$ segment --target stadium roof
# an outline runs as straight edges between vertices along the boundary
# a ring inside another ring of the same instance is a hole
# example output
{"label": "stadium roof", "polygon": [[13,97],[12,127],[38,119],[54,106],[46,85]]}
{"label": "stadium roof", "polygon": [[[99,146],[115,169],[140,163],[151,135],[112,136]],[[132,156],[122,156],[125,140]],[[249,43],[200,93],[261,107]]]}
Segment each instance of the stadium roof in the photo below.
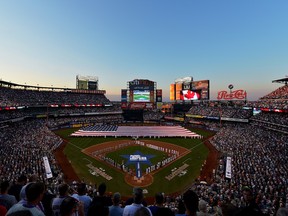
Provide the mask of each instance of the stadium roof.
{"label": "stadium roof", "polygon": [[273,79],[272,83],[281,83],[287,85],[288,83],[288,77],[285,77],[285,78],[274,80]]}
{"label": "stadium roof", "polygon": [[28,88],[43,89],[64,89],[69,90],[69,88],[64,88],[56,87],[50,86],[52,87],[43,87],[36,85],[38,86],[28,85],[18,84],[14,83],[1,80],[0,81],[0,86],[11,87],[16,87],[25,89]]}
{"label": "stadium roof", "polygon": [[54,90],[63,91],[70,91],[78,93],[95,93],[95,91],[99,94],[106,94],[106,91],[104,90],[97,90],[93,91],[93,90],[89,92],[89,90],[74,89],[70,88],[53,87],[53,85],[50,86],[52,87],[48,87],[40,86],[37,84],[37,86],[33,85],[28,85],[18,84],[1,80],[0,81],[0,87],[16,88],[21,89],[25,89],[25,90],[29,89],[36,90],[34,89],[41,90],[39,89],[43,90],[46,89],[54,91]]}

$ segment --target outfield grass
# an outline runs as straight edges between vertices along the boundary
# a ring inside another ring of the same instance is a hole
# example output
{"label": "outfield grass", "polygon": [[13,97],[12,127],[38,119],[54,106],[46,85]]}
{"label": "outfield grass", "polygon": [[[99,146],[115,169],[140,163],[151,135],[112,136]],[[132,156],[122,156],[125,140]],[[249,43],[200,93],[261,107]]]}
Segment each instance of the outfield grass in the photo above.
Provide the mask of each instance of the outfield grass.
{"label": "outfield grass", "polygon": [[[78,129],[74,128],[61,130],[55,132],[69,142],[64,151],[64,152],[78,176],[86,182],[90,184],[99,184],[104,181],[107,185],[107,191],[115,192],[119,191],[122,195],[131,196],[132,186],[128,185],[124,180],[124,174],[115,169],[82,153],[81,150],[93,145],[96,145],[105,142],[120,140],[127,140],[127,138],[104,138],[82,137],[70,137],[69,135]],[[184,191],[188,187],[190,186],[199,175],[201,167],[208,154],[208,150],[203,143],[203,140],[197,139],[171,138],[161,138],[156,140],[158,141],[170,143],[184,147],[191,150],[191,152],[155,174],[153,184],[145,188],[148,192],[147,196],[153,196],[157,192],[165,192],[166,194],[180,192]],[[114,178],[110,181],[109,181],[100,176],[97,177],[90,174],[87,167],[88,162],[97,167],[101,167],[105,169],[107,174]],[[169,181],[164,177],[171,173],[171,169],[182,166],[184,162],[190,166],[187,169],[187,174],[181,177],[177,176],[170,181]],[[212,134],[209,132],[197,129],[193,131],[204,136],[204,139]],[[126,155],[128,151],[135,152],[134,146],[128,149],[123,150]],[[146,149],[141,149],[141,153],[145,153],[153,149],[144,148]],[[152,154],[157,154],[154,152],[149,152]],[[108,156],[114,157],[113,154]],[[117,154],[121,154],[117,150]],[[162,156],[163,158],[163,152],[161,152]],[[159,161],[159,158],[155,160]]]}

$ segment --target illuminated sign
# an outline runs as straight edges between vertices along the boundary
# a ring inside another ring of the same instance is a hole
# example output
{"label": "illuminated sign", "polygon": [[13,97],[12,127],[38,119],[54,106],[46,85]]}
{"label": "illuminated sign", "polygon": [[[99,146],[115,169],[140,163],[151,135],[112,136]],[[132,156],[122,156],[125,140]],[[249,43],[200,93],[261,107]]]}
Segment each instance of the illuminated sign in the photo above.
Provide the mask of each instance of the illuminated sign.
{"label": "illuminated sign", "polygon": [[231,91],[229,94],[226,90],[218,92],[218,94],[217,99],[219,100],[223,99],[226,100],[237,99],[242,100],[247,98],[247,94],[245,90],[239,90]]}

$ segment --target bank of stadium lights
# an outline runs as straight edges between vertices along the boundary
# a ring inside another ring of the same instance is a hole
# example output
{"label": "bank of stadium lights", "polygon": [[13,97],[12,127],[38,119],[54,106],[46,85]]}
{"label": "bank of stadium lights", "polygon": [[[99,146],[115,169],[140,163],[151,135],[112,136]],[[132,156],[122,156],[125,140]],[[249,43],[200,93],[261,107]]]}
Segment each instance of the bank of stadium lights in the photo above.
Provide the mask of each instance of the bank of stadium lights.
{"label": "bank of stadium lights", "polygon": [[193,81],[193,77],[185,77],[183,78],[179,78],[175,79],[175,83],[188,83]]}
{"label": "bank of stadium lights", "polygon": [[80,80],[88,81],[92,81],[97,82],[98,81],[98,77],[96,76],[89,76],[77,75],[76,78]]}

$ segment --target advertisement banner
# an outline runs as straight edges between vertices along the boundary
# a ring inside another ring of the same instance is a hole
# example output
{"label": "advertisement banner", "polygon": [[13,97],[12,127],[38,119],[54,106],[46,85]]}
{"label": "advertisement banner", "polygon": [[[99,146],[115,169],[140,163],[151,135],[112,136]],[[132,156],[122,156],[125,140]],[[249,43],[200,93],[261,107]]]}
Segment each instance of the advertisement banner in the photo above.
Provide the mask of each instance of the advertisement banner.
{"label": "advertisement banner", "polygon": [[46,176],[47,180],[48,179],[53,177],[49,162],[49,161],[46,155],[45,157],[44,155],[43,159],[44,165]]}
{"label": "advertisement banner", "polygon": [[220,100],[234,100],[232,99],[241,100],[246,100],[247,96],[247,92],[245,90],[241,90],[242,89],[238,90],[232,91],[229,93],[228,92],[224,90],[225,91],[219,91],[218,94],[217,99]]}
{"label": "advertisement banner", "polygon": [[227,157],[226,160],[226,164],[225,177],[231,179],[232,177],[232,158],[231,157]]}
{"label": "advertisement banner", "polygon": [[146,103],[145,107],[147,108],[145,109],[153,109],[154,108],[153,103]]}
{"label": "advertisement banner", "polygon": [[145,90],[154,91],[154,82],[149,80],[144,80],[136,79],[134,80],[129,82],[129,89],[132,90]]}
{"label": "advertisement banner", "polygon": [[121,106],[122,109],[126,109],[128,106],[127,102],[123,102],[122,101]]}
{"label": "advertisement banner", "polygon": [[221,120],[226,121],[241,122],[245,123],[246,121],[246,123],[249,122],[249,119],[243,119],[231,118],[221,117]]}
{"label": "advertisement banner", "polygon": [[208,119],[220,120],[219,119],[219,117],[209,116],[205,117]]}
{"label": "advertisement banner", "polygon": [[162,102],[162,89],[157,89],[156,92],[156,102]]}
{"label": "advertisement banner", "polygon": [[154,91],[150,91],[150,102],[154,102]]}
{"label": "advertisement banner", "polygon": [[172,101],[176,100],[175,95],[175,84],[170,84],[170,100]]}
{"label": "advertisement banner", "polygon": [[127,102],[127,89],[122,89],[121,92],[121,102]]}
{"label": "advertisement banner", "polygon": [[190,114],[186,114],[186,117],[197,118],[204,118],[205,116],[196,115]]}
{"label": "advertisement banner", "polygon": [[163,105],[163,104],[164,103],[160,102],[155,103],[157,104],[157,109],[161,109]]}
{"label": "advertisement banner", "polygon": [[181,95],[182,87],[182,83],[177,83],[176,86],[176,100],[181,100]]}

